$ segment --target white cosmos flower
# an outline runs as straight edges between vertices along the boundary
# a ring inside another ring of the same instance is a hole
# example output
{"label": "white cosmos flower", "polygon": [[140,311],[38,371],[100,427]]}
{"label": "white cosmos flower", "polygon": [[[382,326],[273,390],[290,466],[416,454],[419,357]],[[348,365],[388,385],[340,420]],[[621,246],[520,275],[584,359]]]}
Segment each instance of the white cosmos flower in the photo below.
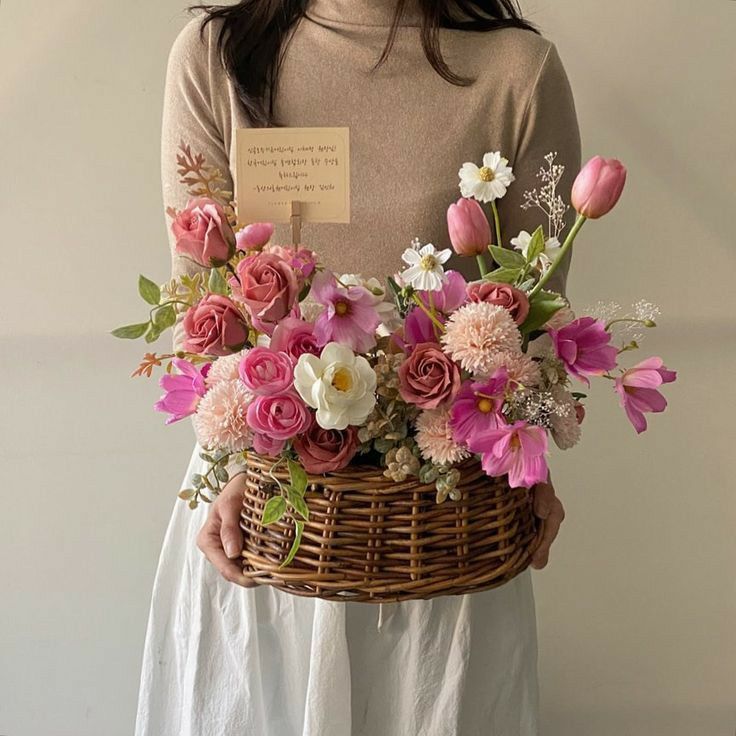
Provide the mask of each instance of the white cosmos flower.
{"label": "white cosmos flower", "polygon": [[[555,237],[548,239],[545,243],[545,248],[531,263],[532,266],[539,264],[542,271],[546,271],[557,256],[561,246],[559,240]],[[532,238],[532,235],[526,231],[521,231],[518,236],[510,241],[516,250],[520,251],[526,259]]]}
{"label": "white cosmos flower", "polygon": [[508,166],[508,160],[501,156],[500,152],[484,153],[481,168],[470,162],[465,162],[459,171],[460,183],[460,191],[463,197],[476,199],[481,202],[492,202],[503,197],[506,193],[508,187],[515,179],[512,168]]}
{"label": "white cosmos flower", "polygon": [[402,255],[402,259],[409,267],[400,274],[403,281],[420,291],[440,291],[446,280],[443,265],[451,256],[451,249],[437,251],[434,245],[430,243],[419,248],[416,240],[414,247],[406,249]]}
{"label": "white cosmos flower", "polygon": [[376,401],[375,390],[377,381],[375,372],[364,357],[355,355],[351,349],[333,341],[324,347],[319,357],[309,354],[301,354],[294,370],[294,384],[297,391],[306,404],[315,409],[317,422],[321,428],[343,430],[349,425],[362,425],[375,406]]}

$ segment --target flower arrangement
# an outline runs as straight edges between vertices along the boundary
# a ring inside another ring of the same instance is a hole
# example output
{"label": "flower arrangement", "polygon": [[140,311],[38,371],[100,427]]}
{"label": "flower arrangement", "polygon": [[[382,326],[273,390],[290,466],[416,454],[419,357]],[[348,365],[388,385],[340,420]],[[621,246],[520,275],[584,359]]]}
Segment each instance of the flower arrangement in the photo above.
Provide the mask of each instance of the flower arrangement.
{"label": "flower arrangement", "polygon": [[469,282],[458,272],[445,268],[452,251],[416,241],[403,253],[404,268],[384,284],[355,274],[336,274],[323,267],[316,253],[305,246],[273,244],[273,224],[256,222],[236,231],[236,211],[218,173],[182,144],[178,169],[192,197],[184,211],[170,211],[176,252],[200,266],[197,275],[181,277],[161,286],[141,275],[138,291],[151,308],[149,320],[112,331],[118,337],[154,340],[181,320],[185,337],[181,350],[170,354],[148,353],[134,375],[151,375],[154,367],[166,366],[160,383],[164,393],[154,408],[168,414],[167,424],[190,416],[208,468],[179,495],[193,507],[212,500],[250,451],[273,459],[273,468],[286,465],[291,479],[265,504],[264,525],[291,516],[297,529],[288,562],[296,551],[309,510],[304,498],[309,475],[338,472],[355,463],[381,467],[385,476],[399,482],[411,477],[436,487],[437,503],[455,498],[462,464],[474,455],[490,477],[507,476],[510,487],[531,487],[548,479],[549,438],[562,450],[574,446],[580,439],[585,394],[573,388],[597,376],[609,379],[637,433],[646,430],[648,413],[664,411],[667,403],[659,389],[677,377],[657,356],[625,369],[619,365],[620,356],[639,347],[643,330],[655,326],[656,306],[640,301],[630,313],[601,305],[591,314],[576,317],[565,297],[545,288],[587,220],[604,216],[617,204],[627,175],[621,163],[596,157],[578,174],[571,196],[578,217],[568,233],[563,233],[567,205],[556,191],[565,168],[549,153],[539,173],[543,186],[525,194],[523,208],[538,208],[547,220],[533,233],[521,232],[504,248],[497,203],[514,183],[513,169],[500,153],[486,153],[480,166],[466,162],[459,171],[461,198],[447,212],[449,239],[456,254],[478,260],[479,279]]}

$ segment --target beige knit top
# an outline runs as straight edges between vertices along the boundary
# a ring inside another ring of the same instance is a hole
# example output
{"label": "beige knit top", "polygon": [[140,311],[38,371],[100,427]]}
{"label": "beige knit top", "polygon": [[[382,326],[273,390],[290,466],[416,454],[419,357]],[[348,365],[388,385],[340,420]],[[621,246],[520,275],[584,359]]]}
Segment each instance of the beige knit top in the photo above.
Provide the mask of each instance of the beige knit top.
{"label": "beige knit top", "polygon": [[[442,29],[441,44],[445,60],[454,72],[477,80],[465,88],[446,83],[430,66],[421,47],[418,0],[410,0],[389,60],[376,71],[371,71],[385,44],[396,0],[312,0],[307,17],[300,22],[288,47],[276,99],[276,114],[280,124],[297,127],[338,126],[351,128],[351,222],[347,224],[304,224],[301,240],[320,254],[322,263],[334,270],[382,277],[401,269],[400,255],[415,237],[443,248],[449,245],[445,210],[459,197],[458,170],[465,161],[479,162],[486,151],[501,151],[509,160],[517,179],[499,204],[505,243],[522,230],[532,231],[546,220],[541,211],[520,209],[524,191],[542,185],[537,176],[545,155],[553,150],[567,169],[559,190],[566,198],[580,165],[580,140],[572,93],[555,45],[528,30],[508,29],[484,33]],[[216,48],[217,26],[209,25],[201,42],[197,18],[183,29],[171,49],[166,80],[162,144],[162,181],[165,206],[184,207],[188,198],[176,172],[176,148],[182,139],[224,172],[234,173],[236,128],[249,126],[245,112],[222,66]],[[172,275],[191,272],[192,262],[174,255],[172,238]],[[477,279],[474,259],[458,259],[453,266]],[[550,286],[564,292],[568,262]],[[278,225],[274,240],[289,243],[287,225]],[[181,345],[181,330],[178,324],[174,336],[175,346]]]}

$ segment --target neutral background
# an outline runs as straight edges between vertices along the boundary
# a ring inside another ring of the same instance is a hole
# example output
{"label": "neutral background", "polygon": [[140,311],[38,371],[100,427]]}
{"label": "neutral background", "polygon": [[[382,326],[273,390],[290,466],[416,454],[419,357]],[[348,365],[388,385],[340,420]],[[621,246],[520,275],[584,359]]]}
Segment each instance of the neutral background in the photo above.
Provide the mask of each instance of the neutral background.
{"label": "neutral background", "polygon": [[[3,502],[0,523],[0,731],[7,736],[127,736],[132,732],[147,608],[160,542],[194,442],[187,422],[166,430],[149,406],[159,393],[155,383],[128,379],[142,346],[113,340],[106,331],[141,314],[134,286],[139,269],[162,282],[167,276],[168,260],[158,176],[161,96],[167,50],[184,20],[181,0],[149,2],[110,0],[3,0],[0,10],[0,227],[3,261],[1,366]],[[617,214],[588,229],[574,256],[568,291],[579,307],[602,296],[625,304],[643,296],[662,305],[661,327],[647,336],[646,353],[662,354],[679,375],[667,414],[654,418],[652,431],[637,439],[605,384],[592,392],[582,447],[553,459],[554,476],[569,513],[548,569],[536,575],[544,736],[733,736],[736,725],[736,493],[734,488],[735,196],[736,3],[723,0],[687,4],[670,0],[536,0],[525,8],[558,46],[575,90],[586,154],[616,155],[630,166],[630,184]]]}

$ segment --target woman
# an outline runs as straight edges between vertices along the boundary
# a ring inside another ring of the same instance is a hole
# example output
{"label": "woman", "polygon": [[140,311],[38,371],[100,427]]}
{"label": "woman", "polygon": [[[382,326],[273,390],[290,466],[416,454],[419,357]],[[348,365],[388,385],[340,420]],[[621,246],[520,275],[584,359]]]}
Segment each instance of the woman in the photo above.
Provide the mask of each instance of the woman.
{"label": "woman", "polygon": [[[484,152],[499,150],[511,160],[517,180],[501,203],[506,238],[536,226],[535,214],[520,209],[523,191],[538,186],[537,171],[550,150],[568,167],[560,190],[567,193],[580,163],[580,143],[572,95],[556,49],[523,21],[510,0],[246,0],[228,8],[211,8],[184,28],[171,50],[166,87],[162,155],[165,205],[183,208],[187,196],[176,172],[176,149],[181,139],[228,175],[233,175],[236,128],[276,124],[296,127],[347,126],[351,130],[352,223],[304,226],[303,238],[332,270],[384,277],[398,268],[400,254],[414,237],[447,246],[446,207],[457,198],[457,171],[464,161],[479,161]],[[531,577],[528,571],[500,588],[470,595],[386,604],[333,603],[289,595],[266,586],[248,587],[237,562],[242,539],[237,523],[243,476],[234,478],[212,507],[191,511],[178,501],[166,535],[155,585],[144,659],[136,736],[529,736],[537,731],[536,632]],[[546,533],[532,566],[543,567],[564,513],[550,484],[535,487],[535,513],[547,520]],[[174,275],[187,271],[189,262],[173,256]],[[196,447],[186,477],[200,469]],[[282,226],[275,238],[286,242],[289,233]],[[565,267],[554,287],[564,291]]]}

